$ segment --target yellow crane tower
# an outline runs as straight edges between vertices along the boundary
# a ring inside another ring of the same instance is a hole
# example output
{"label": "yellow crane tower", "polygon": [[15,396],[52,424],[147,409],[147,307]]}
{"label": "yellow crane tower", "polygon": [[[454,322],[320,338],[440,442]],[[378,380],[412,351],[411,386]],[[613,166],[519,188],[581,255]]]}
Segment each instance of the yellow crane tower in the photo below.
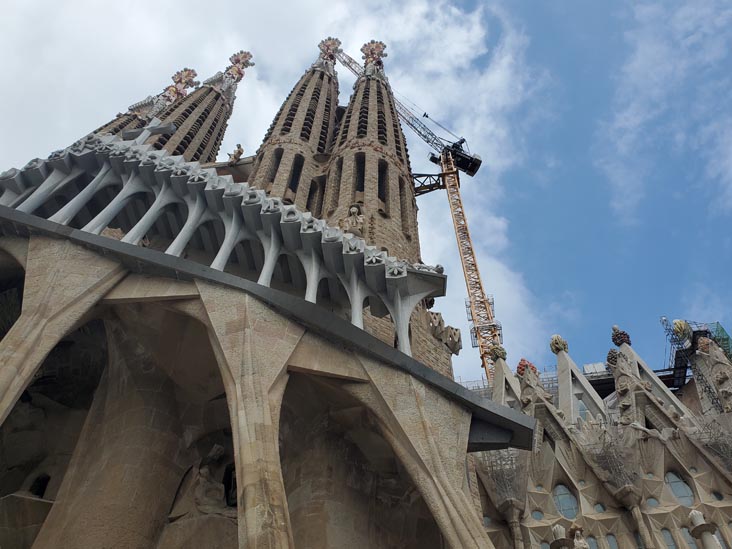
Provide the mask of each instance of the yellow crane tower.
{"label": "yellow crane tower", "polygon": [[[495,320],[492,299],[485,293],[477,262],[460,192],[459,170],[473,177],[483,162],[478,155],[473,155],[466,151],[464,137],[452,143],[439,137],[408,108],[394,97],[395,108],[401,120],[411,128],[431,147],[439,154],[430,154],[430,160],[441,166],[441,174],[413,174],[415,192],[417,196],[439,189],[446,189],[467,289],[470,318],[472,322],[471,335],[473,347],[477,347],[489,384],[493,384],[493,358],[496,348],[502,344],[502,332],[500,323]],[[363,74],[362,65],[341,50],[335,53],[338,60],[358,77]]]}

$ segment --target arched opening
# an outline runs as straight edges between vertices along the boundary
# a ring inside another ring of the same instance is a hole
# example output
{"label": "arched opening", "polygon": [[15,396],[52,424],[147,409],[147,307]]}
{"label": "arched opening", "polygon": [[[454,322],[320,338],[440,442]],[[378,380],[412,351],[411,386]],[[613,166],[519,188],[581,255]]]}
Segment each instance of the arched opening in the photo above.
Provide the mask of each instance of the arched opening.
{"label": "arched opening", "polygon": [[70,470],[71,455],[76,447],[107,360],[107,344],[102,321],[93,320],[61,339],[44,360],[30,385],[25,389],[0,428],[0,546],[30,548],[41,529],[59,494],[65,474]]}
{"label": "arched opening", "polygon": [[[130,546],[166,549],[189,547],[237,547],[236,479],[232,471],[234,456],[232,431],[224,385],[205,327],[197,321],[156,304],[136,303],[116,306],[103,312],[104,321],[96,320],[64,339],[49,356],[36,379],[3,426],[3,457],[18,455],[18,448],[25,448],[23,476],[16,472],[20,465],[6,466],[0,481],[3,494],[26,494],[25,499],[50,509],[44,523],[34,526],[35,547],[97,547],[106,539],[125,540]],[[18,425],[27,425],[23,438],[17,438]]]}
{"label": "arched opening", "polygon": [[364,203],[365,171],[365,153],[360,152],[355,154],[354,163],[355,163],[353,175],[354,179],[353,187],[354,191],[352,203],[358,202],[359,203]]}
{"label": "arched opening", "polygon": [[272,183],[275,179],[278,172],[281,161],[284,151],[285,150],[281,148],[275,149],[273,157],[271,157],[269,167],[265,181],[265,183]]}
{"label": "arched opening", "polygon": [[343,393],[334,381],[297,374],[291,374],[284,396],[280,418],[280,456],[293,536],[300,547],[322,547],[325,539],[329,547],[366,547],[378,549],[393,549],[441,548],[445,546],[439,528],[415,485],[383,436],[372,414],[355,399]]}
{"label": "arched opening", "polygon": [[383,160],[379,160],[378,165],[378,170],[377,185],[378,189],[379,211],[382,215],[389,216],[388,175],[388,166],[387,162]]}

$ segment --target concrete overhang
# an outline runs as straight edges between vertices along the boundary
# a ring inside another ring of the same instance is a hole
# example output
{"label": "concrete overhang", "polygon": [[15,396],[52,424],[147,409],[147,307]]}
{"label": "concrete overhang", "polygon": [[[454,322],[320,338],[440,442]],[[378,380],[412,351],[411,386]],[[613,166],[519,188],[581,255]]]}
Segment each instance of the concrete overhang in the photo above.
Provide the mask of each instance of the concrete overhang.
{"label": "concrete overhang", "polygon": [[528,450],[532,448],[535,420],[531,417],[483,398],[455,382],[321,307],[297,297],[195,262],[109,238],[82,231],[0,205],[0,233],[6,236],[23,236],[38,235],[65,239],[114,259],[125,265],[131,272],[185,280],[201,279],[241,290],[260,300],[280,313],[290,318],[323,337],[401,370],[440,391],[443,395],[473,412],[468,451],[481,451],[511,447]]}

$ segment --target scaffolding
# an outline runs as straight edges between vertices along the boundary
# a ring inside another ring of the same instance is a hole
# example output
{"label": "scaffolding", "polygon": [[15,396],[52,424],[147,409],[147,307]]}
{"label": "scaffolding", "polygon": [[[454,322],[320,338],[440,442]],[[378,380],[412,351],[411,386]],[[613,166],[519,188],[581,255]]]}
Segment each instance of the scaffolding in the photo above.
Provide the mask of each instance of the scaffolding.
{"label": "scaffolding", "polygon": [[713,454],[717,456],[727,469],[732,472],[732,416],[726,412],[722,414],[704,416],[701,418],[702,424],[698,432],[697,437]]}
{"label": "scaffolding", "polygon": [[626,438],[626,427],[610,422],[599,428],[588,430],[584,434],[588,440],[587,449],[597,466],[607,473],[608,482],[618,489],[624,486],[634,484],[639,475],[634,466],[639,463],[638,444],[629,444]]}
{"label": "scaffolding", "polygon": [[[674,328],[677,321],[671,322],[665,317],[661,317],[661,323],[664,328],[668,340],[671,347],[669,355],[669,370],[674,372],[674,379],[686,379],[688,369],[691,370],[697,385],[708,399],[714,410],[721,414],[724,410],[717,392],[692,358],[697,349],[699,337],[708,337],[717,343],[729,358],[724,346],[730,349],[730,337],[718,322],[709,324],[689,321],[684,321],[690,330],[680,330]],[[714,329],[709,328],[714,325]]]}
{"label": "scaffolding", "polygon": [[485,474],[486,487],[489,492],[494,495],[497,501],[504,501],[511,499],[523,501],[525,497],[525,492],[527,483],[528,459],[530,452],[511,448],[507,449],[476,453],[477,464]]}

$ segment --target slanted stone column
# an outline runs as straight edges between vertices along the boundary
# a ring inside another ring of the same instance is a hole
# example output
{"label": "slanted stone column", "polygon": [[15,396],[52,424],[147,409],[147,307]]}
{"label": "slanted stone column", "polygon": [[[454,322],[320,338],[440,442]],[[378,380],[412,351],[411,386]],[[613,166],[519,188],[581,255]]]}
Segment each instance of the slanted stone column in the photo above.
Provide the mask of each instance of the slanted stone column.
{"label": "slanted stone column", "polygon": [[378,419],[382,433],[423,497],[449,547],[465,549],[489,549],[493,546],[473,505],[470,497],[463,489],[465,470],[465,453],[470,422],[470,413],[440,396],[436,391],[408,375],[360,356],[371,384],[347,384],[344,389],[368,406]]}
{"label": "slanted stone column", "polygon": [[265,549],[294,548],[279,453],[279,412],[288,376],[286,372],[287,360],[304,333],[304,329],[276,313],[255,299],[241,292],[203,282],[197,282],[210,327],[209,333],[213,349],[222,371],[230,412],[236,460],[239,542],[242,547],[253,547]]}
{"label": "slanted stone column", "polygon": [[690,530],[692,536],[696,539],[701,541],[702,549],[723,549],[714,534],[717,528],[714,524],[707,523],[702,513],[697,510],[693,510],[689,513],[689,517],[692,527]]}
{"label": "slanted stone column", "polygon": [[124,277],[126,272],[123,266],[67,241],[35,236],[29,240],[26,264],[26,272],[21,315],[0,343],[0,424],[4,421],[14,404],[50,351],[82,318],[100,299]]}
{"label": "slanted stone column", "polygon": [[166,520],[185,469],[183,460],[178,461],[183,445],[173,382],[156,363],[155,352],[140,339],[134,328],[115,320],[107,320],[105,324],[108,340],[109,360],[55,503],[34,544],[37,549],[109,547],[130,548],[154,547]]}

